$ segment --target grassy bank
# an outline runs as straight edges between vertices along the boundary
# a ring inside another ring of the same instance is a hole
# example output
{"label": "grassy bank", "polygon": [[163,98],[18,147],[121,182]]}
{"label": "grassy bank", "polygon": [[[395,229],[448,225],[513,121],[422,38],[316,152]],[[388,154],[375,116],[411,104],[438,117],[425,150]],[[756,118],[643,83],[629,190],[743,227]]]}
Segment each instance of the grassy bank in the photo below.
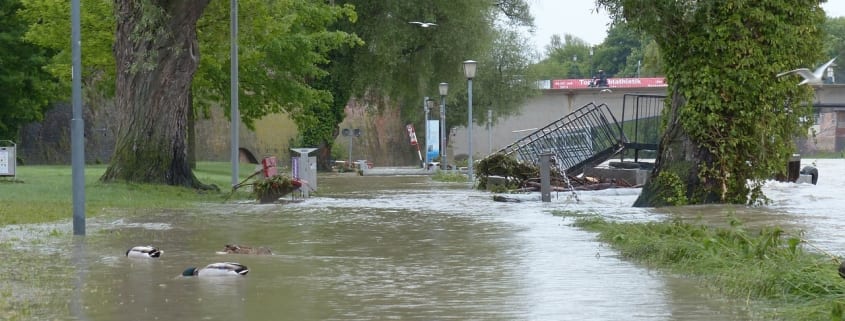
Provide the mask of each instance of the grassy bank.
{"label": "grassy bank", "polygon": [[[107,165],[90,165],[85,168],[85,182],[86,216],[91,217],[101,214],[104,209],[117,208],[180,208],[191,207],[203,202],[222,202],[229,195],[231,183],[231,163],[215,162],[199,162],[194,173],[200,181],[207,184],[214,184],[220,187],[220,192],[201,192],[191,189],[179,187],[141,184],[113,183],[105,184],[97,181],[105,170]],[[70,166],[30,166],[16,167],[18,183],[0,179],[0,225],[47,222],[66,219],[72,218],[72,171]],[[239,171],[241,179],[245,178],[255,170],[254,165],[242,165]],[[232,198],[250,198],[247,192],[237,192]]]}
{"label": "grassy bank", "polygon": [[[626,223],[610,222],[595,216],[581,216],[575,219],[574,226],[598,233],[599,240],[611,245],[624,258],[655,268],[699,280],[703,286],[710,287],[741,302],[748,302],[750,308],[759,319],[770,320],[842,320],[845,307],[845,281],[837,275],[838,259],[814,250],[798,235],[776,228],[752,231],[744,229],[740,223],[732,222],[728,228],[716,228],[679,221],[640,223]],[[572,213],[557,213],[562,216],[578,216]]]}

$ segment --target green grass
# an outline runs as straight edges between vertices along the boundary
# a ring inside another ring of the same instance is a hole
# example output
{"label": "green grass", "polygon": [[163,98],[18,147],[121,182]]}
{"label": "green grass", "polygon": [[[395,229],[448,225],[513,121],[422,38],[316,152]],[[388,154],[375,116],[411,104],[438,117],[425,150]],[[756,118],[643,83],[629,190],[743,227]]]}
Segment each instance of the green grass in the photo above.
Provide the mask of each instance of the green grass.
{"label": "green grass", "polygon": [[463,173],[455,171],[449,171],[437,170],[430,178],[435,181],[446,182],[466,182],[468,178]]}
{"label": "green grass", "polygon": [[[678,220],[662,222],[636,223],[611,222],[595,216],[576,216],[574,226],[598,233],[599,240],[611,245],[622,257],[656,268],[700,280],[702,285],[712,288],[740,302],[747,302],[753,314],[767,320],[845,320],[845,281],[837,275],[838,259],[823,252],[806,250],[813,247],[797,233],[791,233],[775,227],[753,231],[747,230],[737,221],[730,222],[729,227],[714,227],[692,224]],[[557,213],[568,217],[570,213]]]}
{"label": "green grass", "polygon": [[[221,192],[201,191],[180,187],[144,184],[124,183],[102,183],[98,180],[108,165],[90,165],[85,168],[85,206],[86,217],[96,216],[111,208],[189,208],[201,203],[216,202],[223,202],[227,199],[250,199],[249,193],[240,190],[231,195],[231,164],[220,162],[199,162],[194,173],[202,183],[219,185]],[[71,218],[73,209],[72,190],[72,170],[70,166],[33,166],[29,165],[16,167],[18,183],[0,179],[0,225],[48,222]],[[242,165],[239,170],[240,181],[244,179],[255,171],[254,165]]]}

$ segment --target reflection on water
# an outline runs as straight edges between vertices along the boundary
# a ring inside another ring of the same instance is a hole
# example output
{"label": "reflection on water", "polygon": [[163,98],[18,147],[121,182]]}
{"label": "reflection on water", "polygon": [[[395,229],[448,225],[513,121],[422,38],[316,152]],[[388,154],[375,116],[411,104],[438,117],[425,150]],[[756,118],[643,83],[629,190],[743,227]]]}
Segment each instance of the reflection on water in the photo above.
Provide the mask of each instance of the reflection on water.
{"label": "reflection on water", "polygon": [[[69,242],[66,236],[49,236],[51,230],[71,231],[69,224],[0,229],[0,268],[7,272],[0,281],[0,292],[9,302],[1,305],[0,319],[147,320],[362,320],[389,319],[418,320],[708,320],[749,320],[742,304],[732,303],[689,280],[667,275],[618,259],[615,252],[594,240],[594,235],[568,226],[569,221],[549,214],[554,210],[590,211],[615,220],[651,220],[677,216],[720,224],[734,217],[751,224],[779,224],[808,230],[815,239],[830,238],[817,234],[832,228],[813,223],[830,221],[827,214],[813,209],[830,210],[838,206],[822,176],[818,186],[774,184],[768,188],[773,198],[788,195],[769,207],[756,208],[712,206],[654,210],[629,207],[639,191],[630,189],[579,192],[579,204],[567,193],[554,194],[552,203],[533,202],[537,195],[519,196],[531,200],[521,203],[492,203],[490,194],[469,190],[466,185],[431,182],[428,177],[366,177],[333,174],[321,177],[319,194],[303,202],[285,205],[211,204],[200,210],[156,210],[89,220],[89,235],[84,242]],[[202,279],[179,277],[186,267],[231,260],[247,265],[251,271],[247,277]],[[227,243],[269,247],[275,255],[263,256],[215,254]],[[165,251],[160,259],[128,259],[123,255],[128,247],[150,243]]]}

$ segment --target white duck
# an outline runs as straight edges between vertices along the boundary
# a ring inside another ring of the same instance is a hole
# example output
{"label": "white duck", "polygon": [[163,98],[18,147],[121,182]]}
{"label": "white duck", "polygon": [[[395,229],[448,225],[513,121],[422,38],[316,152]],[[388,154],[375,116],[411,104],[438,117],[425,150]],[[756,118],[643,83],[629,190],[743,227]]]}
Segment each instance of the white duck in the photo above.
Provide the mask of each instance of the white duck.
{"label": "white duck", "polygon": [[219,263],[213,263],[209,264],[203,268],[199,269],[195,267],[190,267],[183,271],[182,276],[198,276],[202,277],[217,276],[245,276],[249,271],[247,267],[239,263],[229,262],[221,262]]}
{"label": "white duck", "polygon": [[148,246],[135,246],[127,250],[126,256],[132,258],[159,258],[163,252],[157,248],[152,246],[146,245]]}
{"label": "white duck", "polygon": [[801,85],[807,84],[814,85],[818,85],[822,83],[822,78],[826,69],[833,63],[836,58],[835,56],[834,58],[822,65],[812,72],[807,68],[801,68],[785,72],[780,73],[775,76],[780,77],[790,74],[796,73],[802,76],[805,79],[797,85]]}

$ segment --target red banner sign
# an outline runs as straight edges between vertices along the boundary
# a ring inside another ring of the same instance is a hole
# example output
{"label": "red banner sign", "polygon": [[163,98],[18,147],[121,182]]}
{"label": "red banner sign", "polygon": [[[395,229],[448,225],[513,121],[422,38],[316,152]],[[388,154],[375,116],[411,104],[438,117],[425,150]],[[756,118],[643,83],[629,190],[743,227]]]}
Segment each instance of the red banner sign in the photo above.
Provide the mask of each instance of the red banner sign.
{"label": "red banner sign", "polygon": [[[667,87],[667,85],[664,78],[608,78],[607,80],[610,88],[633,88],[656,87]],[[591,80],[589,79],[556,79],[551,81],[551,89],[582,89],[591,88],[589,87]]]}

